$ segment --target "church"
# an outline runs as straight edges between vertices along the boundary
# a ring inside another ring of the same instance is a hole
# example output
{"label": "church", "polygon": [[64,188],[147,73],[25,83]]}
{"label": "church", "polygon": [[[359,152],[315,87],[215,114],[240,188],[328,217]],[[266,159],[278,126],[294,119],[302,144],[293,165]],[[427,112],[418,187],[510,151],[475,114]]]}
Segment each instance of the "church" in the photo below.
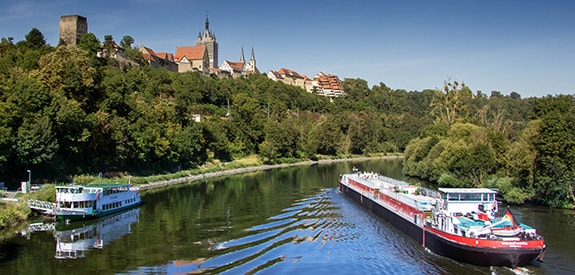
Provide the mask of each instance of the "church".
{"label": "church", "polygon": [[219,75],[227,75],[232,77],[245,76],[249,75],[254,73],[259,74],[260,72],[256,65],[256,61],[254,51],[254,49],[252,48],[250,61],[246,63],[244,55],[244,51],[242,46],[240,61],[236,62],[226,60],[220,65],[219,70]]}
{"label": "church", "polygon": [[178,72],[193,71],[198,71],[203,74],[214,74],[223,77],[232,77],[245,76],[254,73],[260,73],[256,65],[255,53],[253,47],[252,48],[250,61],[246,62],[242,46],[240,61],[232,61],[226,60],[218,67],[219,46],[214,32],[210,29],[208,16],[206,16],[204,31],[199,33],[196,42],[196,46],[182,46],[176,48],[175,60],[178,64]]}

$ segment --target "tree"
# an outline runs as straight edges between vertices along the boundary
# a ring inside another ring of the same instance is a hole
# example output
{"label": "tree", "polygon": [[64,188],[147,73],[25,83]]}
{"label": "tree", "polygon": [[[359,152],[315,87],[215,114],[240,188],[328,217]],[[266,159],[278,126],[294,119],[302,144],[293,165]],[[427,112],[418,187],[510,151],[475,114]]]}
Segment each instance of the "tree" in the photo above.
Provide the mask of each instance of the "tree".
{"label": "tree", "polygon": [[59,46],[55,51],[45,55],[40,58],[39,63],[40,71],[38,73],[38,78],[54,92],[64,92],[67,97],[73,98],[83,104],[83,108],[87,107],[86,103],[90,102],[96,78],[96,69],[92,67],[92,62],[87,56],[86,52],[77,47],[71,46]]}
{"label": "tree", "polygon": [[344,90],[347,98],[349,98],[356,102],[364,99],[369,96],[369,95],[371,91],[368,86],[366,80],[360,79],[356,79],[346,78],[343,82]]}
{"label": "tree", "polygon": [[234,94],[232,102],[233,110],[232,114],[233,120],[240,133],[235,139],[239,141],[244,145],[246,150],[245,153],[251,153],[256,152],[258,144],[263,141],[264,133],[260,130],[264,128],[264,121],[263,117],[264,115],[259,106],[259,103],[256,98],[251,97],[246,93],[239,93],[235,95]]}
{"label": "tree", "polygon": [[53,159],[59,147],[59,145],[51,128],[52,124],[47,116],[43,116],[37,120],[27,119],[24,120],[22,125],[18,130],[14,149],[18,158],[24,166],[28,166],[44,164]]}
{"label": "tree", "polygon": [[113,36],[111,35],[105,35],[104,38],[104,46],[111,46],[112,43],[114,43]]}
{"label": "tree", "polygon": [[100,49],[100,42],[96,36],[92,33],[87,33],[82,36],[78,45],[78,47],[79,47],[87,52],[88,56],[93,57],[95,57],[97,53]]}
{"label": "tree", "polygon": [[128,35],[125,35],[120,42],[120,46],[125,49],[129,49],[131,48],[133,43],[134,43],[134,38]]}
{"label": "tree", "polygon": [[[575,105],[573,105],[569,113],[560,113],[556,111],[548,113],[542,120],[540,134],[534,141],[538,153],[535,163],[537,170],[535,178],[536,191],[541,201],[553,207],[571,207],[575,202],[575,115],[572,114],[575,110]],[[570,100],[566,97],[557,100],[565,99]]]}
{"label": "tree", "polygon": [[351,122],[348,130],[346,139],[349,140],[350,144],[349,153],[356,154],[363,154],[368,152],[367,147],[370,142],[373,135],[372,128],[368,127],[368,123],[364,117],[353,117],[350,122]]}
{"label": "tree", "polygon": [[456,81],[451,82],[444,82],[444,86],[442,91],[436,89],[432,103],[433,113],[437,122],[443,122],[451,125],[461,119],[461,114],[466,111],[467,107],[464,103],[466,98],[471,97],[471,91],[466,87],[464,83],[460,83]]}
{"label": "tree", "polygon": [[265,133],[265,139],[259,146],[261,154],[265,162],[273,162],[280,158],[290,158],[297,157],[296,150],[298,146],[297,143],[298,139],[297,132],[291,124],[290,122],[277,122],[271,121],[266,123],[264,131]]}
{"label": "tree", "polygon": [[506,165],[506,175],[512,179],[511,184],[502,187],[498,186],[501,190],[506,201],[519,204],[523,203],[527,200],[531,200],[535,195],[535,180],[537,171],[536,162],[538,153],[535,144],[532,142],[537,139],[540,134],[541,119],[530,121],[519,137],[510,147],[503,158]]}
{"label": "tree", "polygon": [[318,129],[317,127],[318,134],[316,135],[318,143],[317,153],[321,154],[330,155],[336,155],[339,148],[339,144],[343,137],[340,126],[336,122],[333,118],[333,116],[329,116],[331,117],[326,117],[325,121],[319,125]]}
{"label": "tree", "polygon": [[38,49],[46,45],[46,43],[45,39],[43,35],[37,28],[33,28],[25,37],[26,44],[31,48],[36,49]]}

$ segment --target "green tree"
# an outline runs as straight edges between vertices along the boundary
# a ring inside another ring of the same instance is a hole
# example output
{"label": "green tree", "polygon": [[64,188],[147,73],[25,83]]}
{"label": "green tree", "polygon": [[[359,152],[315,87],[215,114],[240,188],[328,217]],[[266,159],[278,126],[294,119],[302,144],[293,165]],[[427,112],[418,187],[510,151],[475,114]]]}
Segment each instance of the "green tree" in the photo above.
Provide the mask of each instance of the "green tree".
{"label": "green tree", "polygon": [[56,50],[43,56],[39,61],[40,69],[38,73],[38,78],[54,92],[63,92],[66,97],[72,98],[81,103],[83,108],[87,108],[92,100],[97,71],[92,65],[90,58],[88,58],[86,52],[77,47],[69,46],[59,46]]}
{"label": "green tree", "polygon": [[260,154],[266,163],[272,163],[281,158],[290,158],[297,157],[296,150],[298,146],[297,142],[298,138],[297,132],[290,122],[277,122],[271,121],[266,123],[264,131],[265,133],[265,140],[260,145]]}
{"label": "green tree", "polygon": [[506,201],[518,204],[522,204],[527,200],[533,199],[535,195],[535,179],[537,171],[536,163],[537,155],[537,148],[533,142],[540,134],[540,130],[541,120],[532,120],[528,125],[516,141],[512,145],[504,157],[506,165],[507,176],[513,179],[509,184],[502,186],[495,186],[500,188]]}
{"label": "green tree", "polygon": [[98,38],[92,33],[85,33],[81,38],[79,42],[78,47],[86,51],[89,57],[95,57],[97,53],[100,49],[100,44],[101,44]]}
{"label": "green tree", "polygon": [[569,113],[550,112],[542,119],[540,134],[534,141],[538,155],[535,161],[537,169],[535,181],[536,187],[536,192],[540,200],[549,205],[555,207],[571,207],[575,202],[575,139],[575,117],[572,112],[575,111],[575,104]]}
{"label": "green tree", "polygon": [[263,117],[264,115],[259,106],[259,102],[255,98],[251,97],[244,93],[239,93],[234,95],[232,100],[233,106],[232,116],[235,124],[239,131],[239,135],[235,139],[246,147],[244,153],[248,154],[251,153],[256,152],[259,143],[263,142],[264,133],[260,130],[264,128],[264,121]]}
{"label": "green tree", "polygon": [[38,120],[26,119],[25,118],[18,130],[14,149],[18,158],[24,166],[28,166],[31,167],[37,165],[44,164],[53,159],[59,147],[59,145],[51,128],[52,125],[48,117],[42,116]]}
{"label": "green tree", "polygon": [[34,49],[38,49],[46,45],[46,41],[43,34],[36,28],[33,28],[25,37],[27,46]]}
{"label": "green tree", "polygon": [[362,79],[356,79],[346,78],[342,83],[344,87],[345,97],[353,102],[357,102],[362,100],[366,98],[370,95],[371,91],[368,86],[367,81]]}
{"label": "green tree", "polygon": [[125,35],[120,42],[120,46],[125,49],[128,49],[132,47],[132,45],[134,42],[135,41],[134,38],[128,35]]}

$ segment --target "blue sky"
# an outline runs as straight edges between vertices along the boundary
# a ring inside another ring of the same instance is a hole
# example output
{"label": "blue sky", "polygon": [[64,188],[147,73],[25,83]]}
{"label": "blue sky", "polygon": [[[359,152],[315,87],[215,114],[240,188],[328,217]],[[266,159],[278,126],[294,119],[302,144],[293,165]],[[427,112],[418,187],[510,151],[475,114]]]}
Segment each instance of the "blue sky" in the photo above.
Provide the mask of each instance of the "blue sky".
{"label": "blue sky", "polygon": [[50,45],[58,45],[58,23],[61,15],[78,14],[88,18],[88,27],[102,42],[104,35],[111,34],[118,42],[125,34],[135,38],[135,45],[144,45],[158,52],[175,52],[176,46],[194,45],[199,32],[203,31],[206,12],[209,16],[210,28],[216,35],[219,46],[219,64],[225,60],[238,61],[243,45],[247,59],[253,46],[258,68],[264,72],[285,67],[311,77],[320,71],[337,75],[341,78],[359,78],[367,80],[370,87],[381,82],[394,89],[418,90],[440,88],[444,81],[455,80],[466,83],[473,91],[481,91],[489,95],[493,90],[508,94],[515,91],[525,97],[575,93],[575,1],[565,0],[540,1],[524,0],[410,0],[322,1],[318,0],[266,1],[259,0],[247,1],[221,0],[217,1],[127,0],[108,1],[62,0],[33,0],[3,1],[0,13],[0,37],[12,37],[19,42],[34,26],[41,31]]}

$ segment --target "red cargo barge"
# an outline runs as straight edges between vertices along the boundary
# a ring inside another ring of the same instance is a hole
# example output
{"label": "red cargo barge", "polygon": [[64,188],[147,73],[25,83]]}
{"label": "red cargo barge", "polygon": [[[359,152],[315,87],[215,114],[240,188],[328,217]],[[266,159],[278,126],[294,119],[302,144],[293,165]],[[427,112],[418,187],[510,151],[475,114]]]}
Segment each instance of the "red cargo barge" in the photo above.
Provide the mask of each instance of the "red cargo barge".
{"label": "red cargo barge", "polygon": [[354,171],[354,173],[341,175],[339,179],[341,192],[351,198],[401,230],[434,253],[451,258],[458,261],[481,266],[505,266],[513,268],[528,265],[535,259],[542,260],[545,247],[544,239],[534,228],[516,221],[509,210],[501,217],[496,217],[499,208],[495,199],[496,191],[484,188],[441,188],[437,191],[411,185],[405,182],[393,179],[376,174]]}

